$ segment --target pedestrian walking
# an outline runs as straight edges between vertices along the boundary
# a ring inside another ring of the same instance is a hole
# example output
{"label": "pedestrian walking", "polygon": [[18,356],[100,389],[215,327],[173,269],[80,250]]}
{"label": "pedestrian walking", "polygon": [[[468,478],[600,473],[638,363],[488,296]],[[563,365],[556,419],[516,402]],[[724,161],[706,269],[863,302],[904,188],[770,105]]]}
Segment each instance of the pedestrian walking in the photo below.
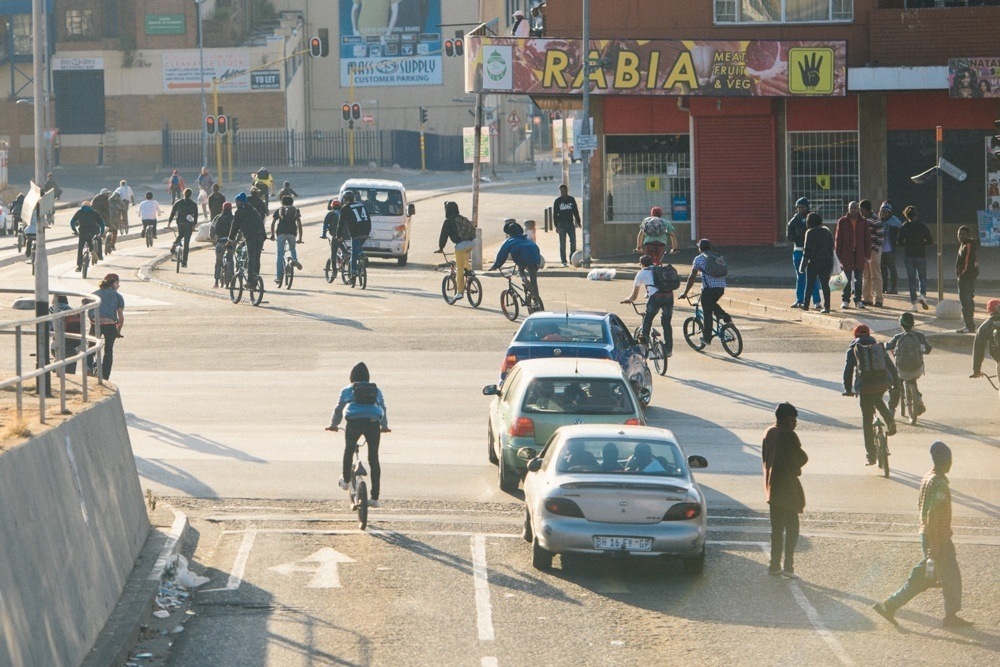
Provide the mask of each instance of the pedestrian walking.
{"label": "pedestrian walking", "polygon": [[[808,309],[807,284],[812,294],[812,300],[815,307],[820,308],[819,285],[808,280],[805,270],[807,265],[803,263],[804,242],[807,231],[807,219],[810,204],[807,198],[803,197],[795,201],[796,212],[787,224],[786,233],[786,239],[792,246],[792,262],[796,277],[796,301],[790,307]],[[827,308],[829,304],[827,297]]]}
{"label": "pedestrian walking", "polygon": [[215,183],[212,187],[212,194],[209,196],[208,201],[209,219],[213,220],[219,216],[223,210],[223,206],[226,202],[226,198],[224,194],[221,193],[219,184]]}
{"label": "pedestrian walking", "polygon": [[112,273],[108,273],[100,284],[98,290],[94,292],[100,302],[98,310],[98,321],[94,323],[95,335],[104,338],[104,348],[102,352],[102,378],[108,380],[110,376],[114,359],[114,348],[116,339],[121,337],[121,329],[124,323],[124,313],[125,301],[118,291],[119,287],[119,275]]}
{"label": "pedestrian walking", "polygon": [[917,595],[931,587],[940,586],[943,594],[945,615],[942,622],[944,627],[968,627],[974,624],[956,615],[961,609],[962,587],[961,575],[952,538],[952,504],[949,481],[946,475],[952,467],[952,451],[943,441],[935,441],[929,449],[934,467],[922,478],[918,499],[921,545],[923,557],[912,570],[908,579],[898,591],[885,600],[873,605],[873,609],[889,622],[898,626],[895,613]]}
{"label": "pedestrian walking", "polygon": [[43,194],[51,190],[54,190],[54,200],[60,200],[62,194],[62,190],[54,178],[53,173],[48,173],[46,180],[41,189]]}
{"label": "pedestrian walking", "polygon": [[917,302],[925,310],[929,309],[926,299],[927,277],[926,248],[933,245],[933,239],[927,226],[917,219],[918,215],[917,209],[912,205],[906,207],[903,212],[905,221],[901,227],[898,238],[898,244],[904,251],[904,266],[906,270],[908,287],[912,312],[917,310]]}
{"label": "pedestrian walking", "polygon": [[185,188],[185,184],[183,179],[180,175],[178,170],[174,169],[167,180],[168,186],[168,193],[171,198],[171,205],[183,197],[183,193]]}
{"label": "pedestrian walking", "polygon": [[[805,285],[813,285],[814,290],[822,289],[823,297],[822,313],[830,313],[831,299],[831,294],[829,282],[833,267],[834,257],[834,239],[832,234],[823,224],[821,215],[816,212],[810,212],[807,217],[807,230],[804,237],[801,264],[798,268],[799,274],[805,273],[805,279],[802,295],[806,298]],[[804,300],[801,306],[803,310],[808,310],[808,305]]]}
{"label": "pedestrian walking", "polygon": [[881,203],[878,215],[883,223],[884,235],[881,258],[881,267],[883,287],[883,294],[897,294],[898,277],[895,257],[899,232],[902,222],[893,213],[892,204],[888,200]]}
{"label": "pedestrian walking", "polygon": [[871,252],[864,266],[863,277],[863,289],[862,300],[864,304],[879,307],[883,306],[883,285],[881,265],[881,254],[885,236],[884,224],[881,219],[873,213],[871,201],[865,199],[858,203],[861,215],[868,221],[872,247]]}
{"label": "pedestrian walking", "polygon": [[563,184],[559,186],[560,196],[555,199],[553,206],[553,216],[555,227],[559,237],[560,251],[560,259],[563,267],[567,266],[566,244],[568,238],[570,249],[570,260],[576,251],[576,228],[582,225],[576,199],[568,194],[568,186]]}
{"label": "pedestrian walking", "polygon": [[799,579],[794,570],[794,552],[799,534],[799,516],[805,508],[804,490],[799,479],[802,467],[809,461],[795,432],[798,412],[792,404],[785,402],[778,405],[775,411],[776,423],[765,432],[762,445],[762,461],[765,491],[765,498],[769,505],[771,529],[771,551],[768,575],[780,575],[788,578]]}
{"label": "pedestrian walking", "polygon": [[659,206],[653,206],[650,211],[650,215],[642,221],[636,241],[636,251],[640,253],[651,257],[655,266],[661,264],[663,255],[667,252],[676,253],[678,247],[675,229],[671,221],[663,219],[663,209]]}
{"label": "pedestrian walking", "polygon": [[214,178],[209,172],[207,167],[203,167],[197,179],[199,189],[198,202],[202,209],[202,215],[209,218],[209,221],[216,216],[210,215],[208,207],[209,199],[215,183]]}
{"label": "pedestrian walking", "polygon": [[848,212],[838,220],[835,231],[835,251],[847,279],[842,296],[842,309],[850,309],[852,293],[855,307],[865,308],[862,297],[863,273],[867,261],[871,254],[871,245],[869,223],[861,215],[858,202],[852,200],[848,206]]}
{"label": "pedestrian walking", "polygon": [[956,263],[956,273],[958,280],[958,288],[959,300],[961,304],[964,327],[957,330],[957,333],[973,333],[976,329],[974,316],[975,312],[974,298],[975,294],[975,284],[979,274],[978,257],[978,242],[972,235],[969,227],[964,225],[958,229],[958,236],[959,246]]}

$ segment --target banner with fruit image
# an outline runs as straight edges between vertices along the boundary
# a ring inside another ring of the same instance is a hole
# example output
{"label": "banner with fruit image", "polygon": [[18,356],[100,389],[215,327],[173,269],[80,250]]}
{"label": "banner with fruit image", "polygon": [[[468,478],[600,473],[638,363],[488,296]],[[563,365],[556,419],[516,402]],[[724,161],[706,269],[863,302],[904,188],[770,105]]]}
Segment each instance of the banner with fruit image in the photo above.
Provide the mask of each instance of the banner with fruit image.
{"label": "banner with fruit image", "polygon": [[[589,77],[591,94],[626,95],[685,95],[731,97],[843,96],[846,92],[846,41],[782,41],[624,40],[591,40],[589,56],[593,66]],[[521,94],[581,94],[583,85],[581,40],[529,39],[469,36],[466,45],[466,92],[499,91]]]}

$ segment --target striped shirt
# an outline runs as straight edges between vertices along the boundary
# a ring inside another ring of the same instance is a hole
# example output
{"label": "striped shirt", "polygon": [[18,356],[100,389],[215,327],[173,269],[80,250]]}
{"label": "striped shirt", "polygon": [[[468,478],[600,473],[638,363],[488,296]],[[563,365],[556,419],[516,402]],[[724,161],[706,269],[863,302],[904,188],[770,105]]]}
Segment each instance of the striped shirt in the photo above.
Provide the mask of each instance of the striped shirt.
{"label": "striped shirt", "polygon": [[930,543],[938,543],[951,537],[952,504],[949,483],[944,474],[939,474],[933,469],[922,478],[919,494],[918,504],[920,509],[920,532],[926,535]]}
{"label": "striped shirt", "polygon": [[726,288],[726,281],[725,277],[714,277],[709,275],[706,270],[706,265],[707,259],[704,253],[701,253],[694,258],[693,267],[701,272],[704,288]]}

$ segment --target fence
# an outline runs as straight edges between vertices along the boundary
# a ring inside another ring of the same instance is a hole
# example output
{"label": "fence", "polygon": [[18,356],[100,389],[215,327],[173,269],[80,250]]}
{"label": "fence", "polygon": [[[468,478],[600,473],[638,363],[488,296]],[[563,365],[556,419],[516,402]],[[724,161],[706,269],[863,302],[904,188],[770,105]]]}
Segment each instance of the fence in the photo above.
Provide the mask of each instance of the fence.
{"label": "fence", "polygon": [[[88,379],[86,358],[95,355],[98,384],[104,384],[100,370],[102,362],[103,339],[90,336],[86,326],[80,326],[80,333],[71,333],[66,330],[66,320],[70,317],[79,317],[81,323],[97,316],[100,302],[96,301],[74,309],[61,311],[49,315],[0,324],[0,334],[14,336],[15,376],[0,381],[0,390],[14,385],[16,394],[16,411],[18,420],[22,419],[24,383],[33,379],[38,380],[39,419],[42,424],[46,421],[46,399],[52,388],[48,386],[51,372],[59,375],[60,412],[66,414],[66,367],[70,364],[79,362],[82,388],[82,401],[88,402]],[[47,359],[48,351],[40,348],[39,329],[51,327],[55,335],[54,342],[55,360],[25,372],[23,337],[27,336],[34,337],[37,360]],[[0,289],[0,293],[13,294],[34,294],[30,289]],[[52,291],[53,294],[90,299],[92,295],[70,292]],[[67,340],[78,341],[76,354],[67,357]]]}

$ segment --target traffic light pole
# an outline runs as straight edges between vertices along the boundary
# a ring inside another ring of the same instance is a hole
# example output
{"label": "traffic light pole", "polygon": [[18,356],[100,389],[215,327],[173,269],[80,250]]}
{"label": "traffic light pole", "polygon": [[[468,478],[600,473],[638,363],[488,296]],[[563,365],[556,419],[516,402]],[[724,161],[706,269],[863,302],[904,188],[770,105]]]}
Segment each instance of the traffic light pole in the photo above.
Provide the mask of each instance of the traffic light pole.
{"label": "traffic light pole", "polygon": [[[215,137],[216,159],[217,170],[216,171],[221,188],[222,182],[222,163],[221,156],[220,137],[217,130]],[[219,106],[218,103],[218,78],[213,76],[213,105],[212,107],[213,115],[217,115]]]}
{"label": "traffic light pole", "polygon": [[472,254],[472,269],[482,271],[482,233],[478,231],[481,170],[481,147],[483,116],[483,94],[480,90],[476,95],[476,109],[474,133],[473,163],[472,220],[473,224],[477,229],[476,243]]}

